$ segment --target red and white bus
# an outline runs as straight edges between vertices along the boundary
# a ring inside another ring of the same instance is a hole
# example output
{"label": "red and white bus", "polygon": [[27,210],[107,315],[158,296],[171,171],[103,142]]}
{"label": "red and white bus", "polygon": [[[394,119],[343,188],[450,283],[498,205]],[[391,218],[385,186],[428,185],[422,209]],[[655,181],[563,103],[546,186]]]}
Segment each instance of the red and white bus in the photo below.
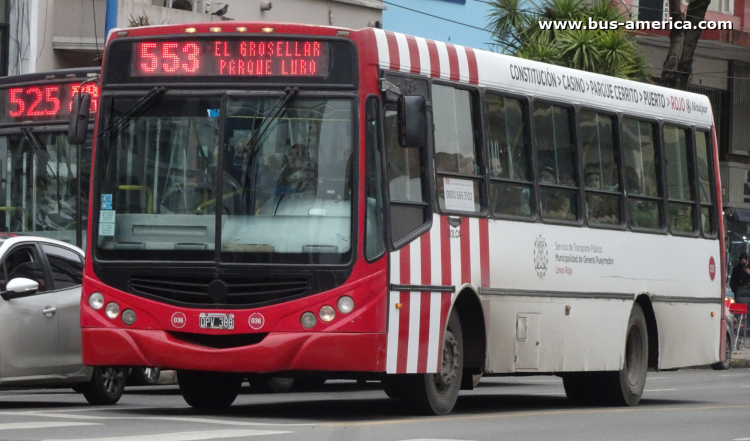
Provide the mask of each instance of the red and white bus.
{"label": "red and white bus", "polygon": [[357,30],[288,24],[226,22],[117,30],[110,34],[104,56],[91,199],[92,203],[81,317],[85,364],[176,368],[183,396],[192,407],[226,407],[235,400],[243,377],[254,374],[382,379],[386,392],[423,413],[450,413],[461,388],[470,388],[475,375],[558,374],[571,401],[633,405],[641,398],[648,368],[666,369],[717,362],[723,354],[721,204],[711,109],[707,97],[374,29]]}

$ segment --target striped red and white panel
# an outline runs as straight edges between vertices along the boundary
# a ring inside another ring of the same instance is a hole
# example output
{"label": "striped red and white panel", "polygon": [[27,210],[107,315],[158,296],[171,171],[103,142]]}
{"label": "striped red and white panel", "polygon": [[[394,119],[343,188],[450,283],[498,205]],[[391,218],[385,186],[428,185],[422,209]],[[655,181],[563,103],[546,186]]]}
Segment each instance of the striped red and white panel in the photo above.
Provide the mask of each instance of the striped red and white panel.
{"label": "striped red and white panel", "polygon": [[433,373],[438,371],[441,354],[442,341],[447,319],[459,288],[467,284],[476,288],[490,285],[488,219],[463,218],[434,215],[432,229],[401,249],[390,254],[390,284],[402,285],[454,286],[457,293],[431,292],[390,292],[389,301],[387,364],[386,369],[388,373]]}
{"label": "striped red and white panel", "polygon": [[476,55],[473,49],[442,42],[433,41],[378,29],[373,29],[377,43],[380,68],[422,75],[476,85],[479,81],[478,65]]}

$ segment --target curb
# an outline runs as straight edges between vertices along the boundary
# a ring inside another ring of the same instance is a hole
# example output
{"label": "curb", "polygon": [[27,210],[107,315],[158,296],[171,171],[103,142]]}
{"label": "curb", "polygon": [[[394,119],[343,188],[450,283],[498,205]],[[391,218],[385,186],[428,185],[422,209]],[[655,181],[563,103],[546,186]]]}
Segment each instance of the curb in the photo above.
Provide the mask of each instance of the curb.
{"label": "curb", "polygon": [[731,361],[731,367],[734,368],[750,368],[750,360],[746,359],[741,359],[733,358]]}

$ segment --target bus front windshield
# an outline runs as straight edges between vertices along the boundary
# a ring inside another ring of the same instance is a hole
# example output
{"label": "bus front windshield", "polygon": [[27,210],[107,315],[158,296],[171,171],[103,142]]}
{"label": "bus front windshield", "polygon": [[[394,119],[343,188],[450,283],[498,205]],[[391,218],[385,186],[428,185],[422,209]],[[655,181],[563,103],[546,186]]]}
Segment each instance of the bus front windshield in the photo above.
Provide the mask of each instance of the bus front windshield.
{"label": "bus front windshield", "polygon": [[[97,156],[99,210],[96,229],[98,257],[112,260],[190,260],[247,263],[306,263],[339,264],[348,262],[351,254],[352,204],[353,100],[297,96],[281,108],[278,97],[179,97],[163,96],[141,115],[127,118],[117,131],[104,135]],[[137,102],[138,98],[114,97],[108,121],[116,120]]]}

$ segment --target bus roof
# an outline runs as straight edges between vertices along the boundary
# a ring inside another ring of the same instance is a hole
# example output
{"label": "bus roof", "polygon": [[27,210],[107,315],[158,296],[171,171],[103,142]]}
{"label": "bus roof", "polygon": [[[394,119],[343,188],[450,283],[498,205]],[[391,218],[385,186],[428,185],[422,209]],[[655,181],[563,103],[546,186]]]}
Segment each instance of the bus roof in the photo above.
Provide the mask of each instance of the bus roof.
{"label": "bus roof", "polygon": [[64,69],[47,72],[32,73],[28,74],[0,77],[0,88],[5,88],[13,85],[38,81],[53,80],[58,81],[68,79],[74,80],[88,77],[99,74],[101,67],[89,67],[85,68],[80,68]]}
{"label": "bus roof", "polygon": [[[182,34],[196,36],[209,34],[254,37],[272,35],[313,35],[350,37],[378,51],[360,50],[360,56],[383,69],[408,73],[495,89],[502,92],[516,93],[570,104],[591,105],[608,110],[623,112],[636,116],[664,119],[686,124],[693,124],[708,127],[714,125],[710,101],[703,95],[524,59],[512,56],[425,39],[373,28],[354,30],[338,27],[288,23],[222,21],[200,23],[129,28],[110,33],[109,42],[120,37],[140,37]],[[263,33],[264,28],[271,31]]]}
{"label": "bus roof", "polygon": [[609,110],[650,117],[658,117],[679,122],[704,126],[713,126],[713,120],[710,102],[706,96],[629,80],[524,59],[512,56],[474,49],[376,29],[371,29],[376,41],[378,53],[377,63],[382,68],[492,88],[502,92],[518,93],[540,98],[572,104],[591,105]]}

